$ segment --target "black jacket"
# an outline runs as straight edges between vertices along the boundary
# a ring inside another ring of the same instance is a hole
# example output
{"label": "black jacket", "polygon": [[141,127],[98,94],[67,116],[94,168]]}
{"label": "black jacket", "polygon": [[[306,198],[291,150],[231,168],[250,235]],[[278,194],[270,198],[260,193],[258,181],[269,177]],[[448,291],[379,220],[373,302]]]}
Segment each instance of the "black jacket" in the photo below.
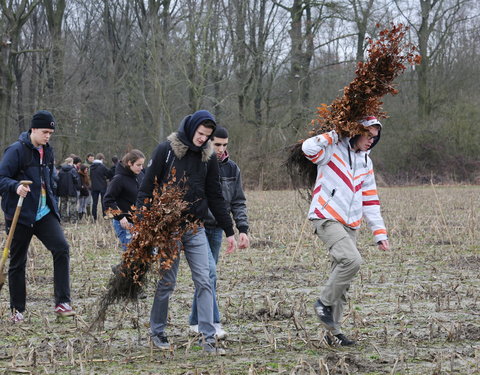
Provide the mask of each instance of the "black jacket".
{"label": "black jacket", "polygon": [[137,207],[141,206],[146,199],[152,197],[155,178],[159,181],[165,182],[169,180],[172,168],[176,168],[176,183],[181,183],[182,178],[186,177],[186,191],[184,199],[191,204],[188,213],[192,214],[203,222],[208,216],[208,208],[213,213],[219,225],[225,232],[228,237],[234,234],[232,220],[227,211],[219,180],[219,167],[210,142],[207,147],[197,151],[193,151],[178,137],[177,133],[172,133],[166,141],[158,145],[154,151],[152,158],[148,165],[145,176],[137,197]]}
{"label": "black jacket", "polygon": [[90,167],[91,189],[93,191],[106,191],[107,185],[107,181],[113,177],[112,173],[102,162],[98,160],[94,160],[94,161]]}
{"label": "black jacket", "polygon": [[142,183],[144,176],[143,170],[139,175],[135,175],[130,168],[126,167],[120,162],[118,162],[116,168],[115,175],[111,182],[108,184],[107,191],[104,198],[104,204],[107,209],[110,208],[116,210],[120,209],[122,213],[113,217],[117,220],[120,220],[125,217],[130,220],[130,216],[131,206],[135,205],[136,199],[140,184]]}
{"label": "black jacket", "polygon": [[58,174],[57,189],[57,196],[62,197],[76,197],[81,185],[80,180],[78,173],[73,165],[64,164],[61,168]]}
{"label": "black jacket", "polygon": [[[225,199],[228,212],[232,213],[237,229],[242,233],[247,233],[249,228],[245,195],[243,191],[240,170],[236,163],[227,157],[224,161],[219,161],[219,171],[223,197]],[[208,217],[205,221],[205,227],[217,227],[218,225],[212,213],[210,211]]]}
{"label": "black jacket", "polygon": [[35,221],[38,208],[41,191],[41,186],[42,176],[45,184],[47,199],[47,204],[51,211],[60,220],[58,211],[57,202],[52,189],[53,183],[54,155],[53,150],[48,144],[43,146],[44,154],[42,163],[40,166],[40,155],[38,151],[31,142],[29,132],[24,132],[19,136],[19,140],[11,145],[6,149],[2,160],[0,163],[0,193],[2,197],[1,205],[7,219],[12,221],[19,197],[16,192],[20,180],[30,180],[34,182],[30,187],[30,191],[24,200],[23,206],[19,218],[19,223],[28,226],[33,226]]}

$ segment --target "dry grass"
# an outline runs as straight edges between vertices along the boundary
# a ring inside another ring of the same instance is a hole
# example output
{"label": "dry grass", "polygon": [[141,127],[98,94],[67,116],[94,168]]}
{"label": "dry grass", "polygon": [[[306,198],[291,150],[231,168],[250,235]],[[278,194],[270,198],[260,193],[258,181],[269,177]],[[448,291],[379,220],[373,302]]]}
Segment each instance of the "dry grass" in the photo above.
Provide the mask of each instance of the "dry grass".
{"label": "dry grass", "polygon": [[366,262],[353,286],[344,326],[347,333],[358,340],[357,347],[346,349],[325,347],[322,343],[323,331],[313,313],[312,305],[319,292],[319,286],[328,275],[328,257],[322,245],[313,235],[310,223],[305,224],[307,204],[292,192],[248,192],[253,247],[229,256],[223,254],[219,266],[219,296],[224,325],[230,337],[223,343],[229,353],[223,357],[207,357],[200,350],[194,337],[189,336],[187,323],[193,288],[186,262],[182,260],[177,289],[172,299],[169,332],[175,350],[165,353],[152,349],[148,340],[148,317],[153,295],[153,284],[147,288],[148,298],[135,305],[118,305],[112,308],[102,331],[86,333],[96,306],[111,273],[110,266],[119,262],[119,252],[113,232],[107,221],[92,225],[67,226],[65,230],[71,244],[72,301],[79,314],[77,318],[57,320],[52,312],[52,274],[51,257],[39,242],[32,243],[28,265],[28,297],[26,323],[13,326],[8,320],[8,288],[3,288],[0,300],[0,372],[79,374],[426,374],[480,374],[480,294],[479,290],[480,242],[479,234],[480,188],[463,186],[449,187],[427,187],[381,189],[384,214],[390,233],[393,250],[388,253],[378,251],[367,231],[363,229],[358,244]]}

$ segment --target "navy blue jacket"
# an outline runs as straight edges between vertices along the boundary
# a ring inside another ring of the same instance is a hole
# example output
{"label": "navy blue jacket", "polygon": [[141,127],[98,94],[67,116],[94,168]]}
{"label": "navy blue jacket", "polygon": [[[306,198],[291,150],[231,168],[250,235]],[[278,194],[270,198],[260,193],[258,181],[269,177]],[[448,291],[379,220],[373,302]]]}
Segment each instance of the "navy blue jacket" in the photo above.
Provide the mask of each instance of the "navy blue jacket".
{"label": "navy blue jacket", "polygon": [[65,164],[61,168],[58,174],[57,189],[57,196],[62,197],[77,197],[77,191],[79,191],[81,186],[80,178],[78,173],[73,165]]}
{"label": "navy blue jacket", "polygon": [[34,182],[30,187],[30,191],[24,200],[23,206],[19,218],[19,223],[28,226],[33,226],[37,213],[41,191],[41,184],[42,176],[46,186],[47,204],[51,211],[60,220],[58,211],[57,202],[52,189],[53,183],[54,155],[53,149],[48,144],[43,146],[44,154],[42,165],[40,165],[40,155],[31,142],[30,137],[30,132],[24,132],[19,135],[19,140],[10,145],[5,151],[4,155],[0,163],[0,193],[2,197],[1,205],[6,219],[12,220],[19,197],[16,192],[20,180],[30,180]]}
{"label": "navy blue jacket", "polygon": [[107,187],[107,181],[113,177],[113,174],[110,169],[105,166],[102,162],[98,160],[94,160],[94,161],[90,167],[91,191],[98,191],[102,192],[106,191]]}

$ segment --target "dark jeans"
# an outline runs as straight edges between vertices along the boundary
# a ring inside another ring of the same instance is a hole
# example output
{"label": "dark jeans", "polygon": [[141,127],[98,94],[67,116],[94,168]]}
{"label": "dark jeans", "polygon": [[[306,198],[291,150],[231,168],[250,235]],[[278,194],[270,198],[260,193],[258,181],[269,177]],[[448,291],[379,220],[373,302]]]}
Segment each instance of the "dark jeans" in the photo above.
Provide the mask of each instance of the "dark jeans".
{"label": "dark jeans", "polygon": [[[45,246],[52,253],[54,270],[54,286],[55,304],[70,302],[69,252],[69,246],[66,240],[61,226],[58,220],[54,214],[50,213],[40,220],[35,222],[32,228],[18,223],[13,238],[10,251],[10,261],[8,274],[10,297],[10,304],[11,308],[21,312],[25,311],[26,299],[26,287],[25,272],[28,249],[32,236],[35,235]],[[8,232],[12,221],[6,220]]]}
{"label": "dark jeans", "polygon": [[92,215],[95,221],[96,219],[97,221],[97,208],[99,197],[100,195],[101,197],[102,216],[105,216],[105,208],[103,200],[106,192],[106,190],[102,190],[104,191],[91,191],[93,203],[92,204]]}

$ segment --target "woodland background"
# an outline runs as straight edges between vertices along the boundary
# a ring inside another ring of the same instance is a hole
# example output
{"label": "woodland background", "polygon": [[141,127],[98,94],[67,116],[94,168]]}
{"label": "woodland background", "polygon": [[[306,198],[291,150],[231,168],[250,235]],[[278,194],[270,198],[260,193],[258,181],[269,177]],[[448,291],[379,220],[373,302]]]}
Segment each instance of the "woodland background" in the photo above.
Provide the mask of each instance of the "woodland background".
{"label": "woodland background", "polygon": [[283,163],[286,156],[285,147],[304,137],[318,105],[331,102],[353,78],[356,62],[365,58],[366,37],[375,37],[379,30],[376,25],[388,26],[392,22],[410,25],[409,40],[416,45],[423,59],[421,65],[408,69],[398,82],[399,95],[385,98],[384,109],[389,113],[380,142],[372,156],[380,182],[395,184],[458,182],[480,183],[479,143],[480,97],[478,86],[480,75],[480,3],[476,0],[290,0],[68,0],[0,0],[0,145],[2,150],[16,139],[21,131],[28,129],[30,116],[38,109],[49,109],[55,114],[59,125],[53,140],[59,163],[72,152],[84,157],[87,152],[103,152],[107,157],[120,156],[131,147],[140,149],[149,156],[156,144],[177,128],[180,119],[198,109],[206,108],[216,115],[218,122],[230,130],[230,152],[241,167],[246,186],[263,189],[291,187]]}

